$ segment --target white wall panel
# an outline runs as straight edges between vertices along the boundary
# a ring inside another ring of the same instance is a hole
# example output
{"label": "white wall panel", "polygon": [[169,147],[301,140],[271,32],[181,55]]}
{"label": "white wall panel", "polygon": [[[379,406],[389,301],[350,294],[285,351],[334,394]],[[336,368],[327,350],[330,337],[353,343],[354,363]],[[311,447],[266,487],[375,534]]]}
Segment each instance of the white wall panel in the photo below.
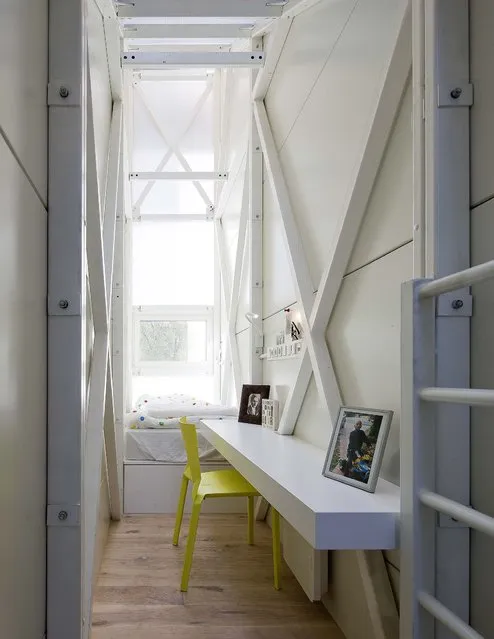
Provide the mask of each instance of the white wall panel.
{"label": "white wall panel", "polygon": [[471,35],[470,50],[470,81],[474,86],[474,104],[471,111],[471,203],[475,204],[494,194],[494,173],[492,169],[494,162],[494,128],[493,123],[494,83],[492,79],[492,62],[494,58],[494,40],[492,36],[494,29],[494,6],[491,0],[470,0],[470,31]]}
{"label": "white wall panel", "polygon": [[268,181],[264,180],[263,205],[263,313],[265,317],[272,315],[295,301],[296,295],[291,275],[285,244],[283,239],[281,218],[273,199],[273,194]]}
{"label": "white wall panel", "polygon": [[0,4],[0,84],[2,91],[0,102],[0,128],[13,148],[28,176],[45,202],[47,195],[47,116],[46,99],[47,75],[47,0],[3,0]]}
{"label": "white wall panel", "polygon": [[401,283],[412,278],[412,244],[408,244],[345,278],[328,331],[328,340],[344,404],[358,406],[395,410],[393,423],[384,456],[382,474],[387,480],[399,482],[399,429],[400,407],[400,341]]}
{"label": "white wall panel", "polygon": [[107,58],[105,35],[102,16],[93,0],[89,0],[87,14],[88,49],[94,116],[97,167],[100,184],[100,195],[102,203],[104,203],[111,119],[112,107],[112,100]]}
{"label": "white wall panel", "polygon": [[[324,0],[301,14],[293,22],[266,98],[267,110],[272,117],[271,122],[274,137],[278,147],[282,147],[331,54],[346,24],[359,0]],[[269,37],[264,46],[269,53]]]}
{"label": "white wall panel", "polygon": [[[250,344],[249,339],[249,334],[248,330],[244,330],[236,335],[238,347],[241,366],[241,383],[248,383],[249,369]],[[233,400],[233,404],[236,404],[236,400]]]}
{"label": "white wall panel", "polygon": [[[248,252],[244,252],[244,258],[240,288],[239,293],[239,303],[237,315],[236,330],[238,332],[250,329],[250,325],[245,316],[246,313],[250,311],[251,288],[251,266],[249,260]],[[248,227],[247,226],[246,249],[248,251],[250,240]]]}
{"label": "white wall panel", "polygon": [[228,102],[226,106],[229,110],[229,125],[227,133],[227,144],[228,152],[227,165],[231,166],[237,150],[247,138],[246,133],[250,120],[250,70],[246,69],[233,69],[228,72],[232,75],[229,80],[230,86],[230,92],[228,96]]}
{"label": "white wall panel", "polygon": [[412,97],[411,86],[409,86],[404,96],[394,129],[393,129],[359,234],[347,271],[352,271],[381,256],[412,239],[412,200],[413,196],[412,155]]}
{"label": "white wall panel", "polygon": [[110,503],[108,477],[107,465],[104,451],[103,453],[100,492],[100,504],[98,524],[98,528],[96,534],[96,540],[93,575],[93,584],[96,585],[108,538],[110,522]]}
{"label": "white wall panel", "polygon": [[[494,283],[492,280],[473,287],[474,303],[474,312],[471,325],[471,386],[478,388],[494,388],[494,341],[493,337]],[[471,502],[473,507],[489,515],[494,517],[494,502],[492,498],[492,481],[491,477],[492,453],[494,445],[493,412],[491,408],[473,407],[471,413],[472,424],[471,439]],[[482,534],[471,531],[471,579],[472,587],[471,608],[472,622],[477,631],[486,637],[494,636],[494,618],[492,614],[492,594],[494,587],[494,556],[492,539]],[[494,201],[492,200],[471,212],[472,266],[494,258]],[[489,81],[494,86],[493,78]]]}
{"label": "white wall panel", "polygon": [[[361,157],[394,43],[406,6],[405,0],[376,0],[371,3],[365,0],[360,0],[331,54],[281,150],[281,159],[299,229],[308,258],[313,281],[317,285],[327,261],[337,222],[345,212],[344,207],[355,169]],[[268,116],[273,123],[282,117],[278,111],[270,111]],[[331,12],[330,3],[326,11]],[[292,87],[297,85],[291,79]]]}
{"label": "white wall panel", "polygon": [[[0,529],[0,614],[2,636],[14,639],[41,638],[45,630],[46,494],[46,244],[47,214],[4,141],[0,138],[0,195],[3,203],[0,209],[0,297],[3,303],[0,318],[0,510],[3,514]],[[35,157],[45,134],[41,130],[38,138],[33,133],[32,148]],[[0,17],[0,31],[6,32],[16,26]],[[24,71],[30,76],[31,70],[28,64]],[[18,16],[11,4],[11,16]],[[26,87],[15,86],[22,93]]]}
{"label": "white wall panel", "polygon": [[[271,398],[276,399],[280,402],[280,415],[283,410],[287,399],[290,388],[294,384],[301,359],[295,358],[294,359],[264,360],[263,365],[263,383],[271,385]],[[265,347],[276,345],[276,335],[285,328],[285,315],[283,309],[276,314],[271,316],[263,322],[263,327],[265,338]],[[296,309],[296,304],[290,307]]]}

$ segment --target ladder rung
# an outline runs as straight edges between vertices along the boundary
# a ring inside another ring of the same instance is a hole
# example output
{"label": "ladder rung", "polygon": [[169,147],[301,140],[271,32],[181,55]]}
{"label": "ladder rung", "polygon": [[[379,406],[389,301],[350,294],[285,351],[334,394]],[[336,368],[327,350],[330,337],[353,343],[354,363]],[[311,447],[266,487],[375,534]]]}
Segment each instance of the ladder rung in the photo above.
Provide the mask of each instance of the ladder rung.
{"label": "ladder rung", "polygon": [[420,501],[425,505],[435,510],[451,517],[466,524],[470,527],[478,531],[494,537],[494,518],[469,507],[430,491],[424,491],[420,493]]}
{"label": "ladder rung", "polygon": [[418,593],[418,599],[423,608],[429,612],[432,616],[453,632],[461,639],[484,639],[482,636],[445,606],[432,596],[424,592]]}
{"label": "ladder rung", "polygon": [[461,288],[475,284],[494,277],[494,260],[482,264],[430,282],[425,284],[419,289],[419,298],[428,298],[440,295],[445,293],[452,292]]}
{"label": "ladder rung", "polygon": [[434,402],[439,402],[454,403],[470,405],[483,405],[485,406],[494,405],[494,390],[488,389],[473,389],[451,388],[436,388],[432,387],[422,389],[419,393],[420,398],[425,401]]}

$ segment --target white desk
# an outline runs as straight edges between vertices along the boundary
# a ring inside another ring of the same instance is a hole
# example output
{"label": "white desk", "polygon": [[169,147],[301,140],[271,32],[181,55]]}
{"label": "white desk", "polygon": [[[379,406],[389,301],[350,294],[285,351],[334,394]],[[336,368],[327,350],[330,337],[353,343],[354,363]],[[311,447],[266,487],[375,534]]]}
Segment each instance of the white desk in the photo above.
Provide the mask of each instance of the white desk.
{"label": "white desk", "polygon": [[281,436],[268,429],[241,423],[233,420],[203,420],[203,434],[215,447],[265,498],[315,549],[395,549],[398,545],[398,526],[400,511],[400,492],[398,487],[384,480],[379,480],[374,495],[322,476],[326,452],[293,436]]}

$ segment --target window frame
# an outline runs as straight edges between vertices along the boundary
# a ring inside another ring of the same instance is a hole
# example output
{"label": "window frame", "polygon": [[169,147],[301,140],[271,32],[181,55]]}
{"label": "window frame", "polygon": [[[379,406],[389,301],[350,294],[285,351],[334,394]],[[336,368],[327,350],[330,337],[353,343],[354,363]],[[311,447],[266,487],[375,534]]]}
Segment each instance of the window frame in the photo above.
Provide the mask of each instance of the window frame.
{"label": "window frame", "polygon": [[[133,333],[132,356],[132,376],[196,376],[201,375],[214,376],[214,307],[197,305],[163,305],[161,306],[134,306],[132,313]],[[145,321],[204,321],[206,325],[206,362],[184,362],[146,361],[141,359],[140,352],[140,324]]]}

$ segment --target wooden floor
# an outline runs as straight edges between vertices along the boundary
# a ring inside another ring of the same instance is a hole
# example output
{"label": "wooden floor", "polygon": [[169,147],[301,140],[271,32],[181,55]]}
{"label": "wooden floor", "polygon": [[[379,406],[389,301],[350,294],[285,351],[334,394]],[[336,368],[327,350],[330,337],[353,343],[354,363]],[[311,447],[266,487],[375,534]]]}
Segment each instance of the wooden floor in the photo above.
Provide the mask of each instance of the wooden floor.
{"label": "wooden floor", "polygon": [[112,526],[94,601],[92,639],[345,639],[322,605],[310,603],[288,568],[283,566],[282,591],[275,591],[272,584],[271,530],[263,523],[256,523],[256,546],[248,546],[246,542],[247,527],[246,518],[235,515],[205,515],[201,517],[188,594],[180,593],[179,586],[188,521],[184,521],[180,548],[172,547],[173,516],[130,517]]}

